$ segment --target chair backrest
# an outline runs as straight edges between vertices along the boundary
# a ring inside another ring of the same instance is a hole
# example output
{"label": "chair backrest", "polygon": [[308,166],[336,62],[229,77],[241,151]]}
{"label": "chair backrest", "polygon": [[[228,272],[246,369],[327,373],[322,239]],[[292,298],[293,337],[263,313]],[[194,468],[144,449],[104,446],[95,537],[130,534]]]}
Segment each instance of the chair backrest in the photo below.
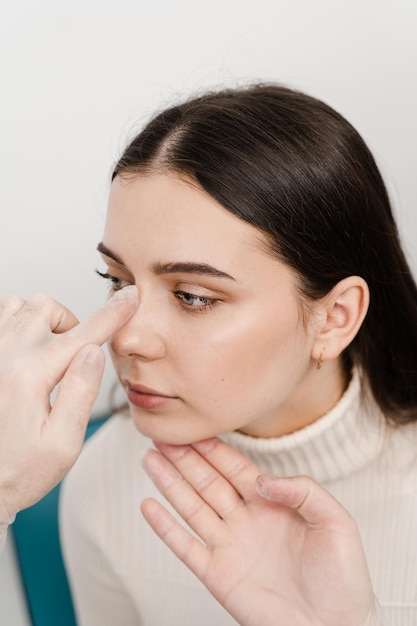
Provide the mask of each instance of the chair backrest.
{"label": "chair backrest", "polygon": [[[38,503],[18,514],[13,525],[13,535],[24,588],[26,595],[27,603],[33,626],[76,626],[75,616],[71,596],[60,547],[58,523],[58,503],[60,484]],[[87,429],[86,438],[92,435],[106,420],[109,416],[105,416],[99,419],[95,419],[90,422]]]}

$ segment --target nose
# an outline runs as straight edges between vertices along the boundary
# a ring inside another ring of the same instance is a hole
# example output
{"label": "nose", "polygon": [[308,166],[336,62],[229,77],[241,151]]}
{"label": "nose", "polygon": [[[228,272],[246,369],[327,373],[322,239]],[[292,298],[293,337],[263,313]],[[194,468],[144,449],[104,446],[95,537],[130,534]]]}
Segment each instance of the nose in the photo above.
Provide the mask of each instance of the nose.
{"label": "nose", "polygon": [[113,353],[121,357],[130,358],[135,357],[144,360],[150,361],[160,359],[165,356],[165,339],[162,331],[161,314],[155,311],[146,310],[144,304],[140,303],[138,308],[134,315],[120,328],[113,335],[109,341],[109,346]]}

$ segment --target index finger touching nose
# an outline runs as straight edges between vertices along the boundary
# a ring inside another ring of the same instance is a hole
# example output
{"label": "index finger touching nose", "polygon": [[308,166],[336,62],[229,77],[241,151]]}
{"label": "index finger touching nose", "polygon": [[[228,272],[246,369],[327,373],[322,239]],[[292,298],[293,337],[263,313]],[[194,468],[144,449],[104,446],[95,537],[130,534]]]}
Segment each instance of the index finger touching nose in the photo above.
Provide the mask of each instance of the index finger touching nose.
{"label": "index finger touching nose", "polygon": [[54,340],[48,343],[43,350],[43,366],[42,373],[44,383],[52,389],[62,377],[69,363],[80,348],[87,344],[102,345],[133,315],[137,308],[139,303],[137,290],[135,286],[129,286],[119,291],[98,310],[88,318],[62,334],[56,334]]}
{"label": "index finger touching nose", "polygon": [[101,345],[133,315],[139,304],[137,288],[134,286],[128,286],[116,292],[114,296],[106,302],[104,306],[99,309],[95,313],[65,334],[67,338],[76,341],[79,345],[89,343]]}

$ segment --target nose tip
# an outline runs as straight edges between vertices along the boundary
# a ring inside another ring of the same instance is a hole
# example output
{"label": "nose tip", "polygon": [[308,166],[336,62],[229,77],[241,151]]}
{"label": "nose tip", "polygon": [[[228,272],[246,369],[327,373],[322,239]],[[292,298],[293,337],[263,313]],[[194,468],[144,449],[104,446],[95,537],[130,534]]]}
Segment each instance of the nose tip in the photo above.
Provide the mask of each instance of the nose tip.
{"label": "nose tip", "polygon": [[165,353],[165,342],[161,332],[158,331],[157,326],[158,316],[146,313],[139,303],[139,305],[131,316],[112,336],[109,341],[109,347],[115,354],[121,357],[136,357],[148,360],[155,360],[163,357]]}

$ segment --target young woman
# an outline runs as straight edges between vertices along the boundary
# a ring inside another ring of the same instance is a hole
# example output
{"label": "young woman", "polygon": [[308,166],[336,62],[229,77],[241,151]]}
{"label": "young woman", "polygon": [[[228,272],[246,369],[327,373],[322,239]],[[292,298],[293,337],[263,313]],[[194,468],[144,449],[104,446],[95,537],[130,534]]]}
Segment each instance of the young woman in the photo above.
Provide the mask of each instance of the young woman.
{"label": "young woman", "polygon": [[[375,617],[374,592],[390,624],[414,624],[417,617],[416,534],[417,514],[417,290],[400,245],[384,184],[369,150],[352,126],[331,108],[315,99],[277,85],[258,85],[208,94],[162,112],[132,141],[115,167],[103,240],[98,247],[107,268],[101,274],[115,291],[136,284],[140,304],[134,316],[109,339],[112,358],[129,402],[130,417],[117,413],[87,446],[65,485],[62,507],[62,535],[80,626],[181,625],[271,624],[360,626]],[[140,465],[150,437],[161,451],[148,453],[144,462],[151,477],[174,506],[173,519],[155,502],[159,492]],[[308,476],[276,483],[265,476],[255,488],[255,478],[261,471],[280,476]],[[159,541],[140,513],[138,503],[145,498],[143,514],[175,554]],[[204,543],[176,523],[180,514]]]}

